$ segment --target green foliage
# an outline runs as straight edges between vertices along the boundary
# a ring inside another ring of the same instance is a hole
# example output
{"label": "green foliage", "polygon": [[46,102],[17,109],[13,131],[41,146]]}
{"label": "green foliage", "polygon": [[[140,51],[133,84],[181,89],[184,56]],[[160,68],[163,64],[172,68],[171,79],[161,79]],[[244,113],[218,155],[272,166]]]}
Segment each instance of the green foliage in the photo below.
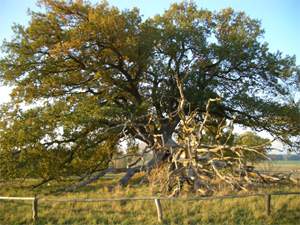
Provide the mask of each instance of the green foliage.
{"label": "green foliage", "polygon": [[242,146],[245,146],[250,148],[254,148],[257,152],[261,153],[261,155],[248,152],[244,153],[247,155],[245,155],[248,160],[254,162],[259,160],[263,160],[265,159],[264,155],[266,155],[268,150],[271,146],[271,142],[269,139],[265,138],[263,138],[253,132],[249,131],[248,131],[238,135],[237,135],[234,141],[234,144]]}
{"label": "green foliage", "polygon": [[247,131],[237,136],[235,143],[238,145],[243,145],[249,147],[255,147],[259,146],[266,147],[270,147],[270,140],[266,138],[262,138],[258,135],[253,132],[249,131]]}
{"label": "green foliage", "polygon": [[[3,56],[0,62],[0,77],[2,84],[13,86],[12,101],[1,108],[0,140],[1,176],[37,176],[56,179],[66,175],[87,173],[107,167],[120,141],[126,136],[140,140],[151,146],[154,142],[154,135],[160,134],[167,138],[173,135],[180,118],[174,113],[178,106],[178,90],[176,85],[175,76],[179,77],[183,82],[185,94],[189,103],[187,110],[197,110],[200,116],[205,110],[205,105],[209,98],[222,97],[223,102],[210,113],[218,118],[231,119],[236,116],[236,122],[260,130],[265,130],[284,141],[292,147],[296,147],[292,140],[299,135],[300,114],[298,106],[286,101],[291,96],[288,88],[299,89],[299,67],[295,65],[295,57],[285,56],[280,53],[270,53],[267,44],[262,41],[263,32],[258,21],[250,18],[243,13],[227,9],[215,12],[197,8],[193,3],[185,3],[174,4],[163,14],[143,21],[137,9],[121,11],[115,7],[111,7],[104,1],[96,5],[75,1],[42,0],[41,5],[46,8],[45,12],[31,12],[31,21],[27,27],[17,25],[13,28],[16,37],[3,43]],[[149,115],[154,119],[149,122]]]}

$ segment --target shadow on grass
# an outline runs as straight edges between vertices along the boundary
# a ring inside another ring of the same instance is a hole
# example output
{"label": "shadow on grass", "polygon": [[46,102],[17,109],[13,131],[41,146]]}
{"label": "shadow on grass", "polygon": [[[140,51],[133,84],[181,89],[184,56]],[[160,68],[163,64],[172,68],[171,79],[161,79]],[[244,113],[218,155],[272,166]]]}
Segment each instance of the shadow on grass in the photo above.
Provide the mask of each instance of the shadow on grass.
{"label": "shadow on grass", "polygon": [[276,210],[276,212],[273,212],[271,216],[272,216],[272,222],[269,224],[274,225],[299,225],[300,223],[300,205],[296,208],[292,208],[292,209],[288,207],[288,203],[285,203],[282,207]]}

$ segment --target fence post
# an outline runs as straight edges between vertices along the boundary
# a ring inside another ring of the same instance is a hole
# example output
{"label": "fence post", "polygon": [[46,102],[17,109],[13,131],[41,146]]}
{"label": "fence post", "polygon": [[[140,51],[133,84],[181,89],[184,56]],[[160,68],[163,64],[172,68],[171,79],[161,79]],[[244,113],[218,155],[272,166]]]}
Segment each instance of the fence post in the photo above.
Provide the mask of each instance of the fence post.
{"label": "fence post", "polygon": [[161,206],[160,199],[155,199],[155,203],[157,211],[158,218],[158,222],[161,223],[162,223],[163,219],[162,207]]}
{"label": "fence post", "polygon": [[35,224],[38,220],[38,198],[35,196],[32,203],[32,218]]}
{"label": "fence post", "polygon": [[268,217],[271,213],[271,194],[266,194],[265,197],[265,201],[266,213]]}

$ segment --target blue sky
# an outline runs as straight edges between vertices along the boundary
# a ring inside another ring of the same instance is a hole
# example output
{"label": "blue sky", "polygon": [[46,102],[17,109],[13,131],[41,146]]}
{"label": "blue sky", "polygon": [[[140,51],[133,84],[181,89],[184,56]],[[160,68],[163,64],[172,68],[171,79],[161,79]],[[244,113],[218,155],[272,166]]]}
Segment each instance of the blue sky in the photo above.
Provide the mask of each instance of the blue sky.
{"label": "blue sky", "polygon": [[[228,7],[231,7],[237,10],[245,11],[251,17],[261,20],[262,26],[265,30],[265,39],[269,44],[271,50],[274,51],[279,50],[286,54],[299,56],[297,58],[297,63],[300,64],[300,46],[299,42],[300,38],[300,0],[195,0],[196,4],[200,7],[212,10],[217,10]],[[30,18],[27,15],[27,8],[38,10],[36,6],[36,0],[0,0],[1,5],[0,10],[0,43],[5,38],[9,40],[12,36],[11,26],[15,23],[26,24]],[[169,7],[169,4],[181,1],[169,0],[109,0],[110,4],[117,6],[122,9],[136,7],[140,8],[141,14],[143,14],[145,18],[162,12]],[[91,2],[96,3],[98,0],[92,0]]]}
{"label": "blue sky", "polygon": [[[297,59],[297,64],[300,65],[300,46],[299,42],[300,38],[300,0],[196,0],[195,2],[199,7],[214,10],[219,10],[227,7],[231,7],[237,10],[246,12],[249,16],[260,20],[263,28],[265,29],[265,39],[268,43],[271,51],[281,50],[285,54],[296,55]],[[5,39],[9,40],[14,35],[10,27],[15,23],[26,25],[30,19],[26,12],[29,8],[35,11],[40,9],[36,5],[36,0],[0,0],[1,5],[0,10],[0,44]],[[108,0],[109,3],[122,9],[126,9],[134,7],[138,7],[142,15],[146,18],[162,12],[169,7],[171,3],[178,2],[181,1],[169,0]],[[0,87],[0,102],[7,101],[9,94],[9,89],[4,87]],[[92,4],[98,2],[97,0],[91,0]]]}

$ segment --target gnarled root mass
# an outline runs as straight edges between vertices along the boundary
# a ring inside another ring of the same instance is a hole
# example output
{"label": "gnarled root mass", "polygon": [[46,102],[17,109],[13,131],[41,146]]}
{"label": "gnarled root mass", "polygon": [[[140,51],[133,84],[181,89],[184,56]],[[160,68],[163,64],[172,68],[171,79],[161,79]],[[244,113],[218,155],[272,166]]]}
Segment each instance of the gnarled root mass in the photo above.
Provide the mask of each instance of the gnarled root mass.
{"label": "gnarled root mass", "polygon": [[268,175],[262,174],[253,167],[248,165],[247,161],[250,155],[259,158],[267,158],[264,152],[260,150],[266,147],[261,145],[252,147],[234,145],[229,143],[232,136],[234,119],[229,122],[224,119],[217,125],[214,139],[216,144],[208,144],[204,139],[207,132],[206,127],[208,127],[210,122],[215,119],[210,114],[210,109],[213,104],[219,104],[221,99],[210,99],[206,106],[206,114],[199,120],[202,115],[198,115],[197,111],[186,113],[185,100],[183,92],[183,85],[177,76],[177,84],[180,94],[180,100],[177,112],[180,118],[180,122],[178,127],[176,140],[178,144],[177,146],[159,146],[165,151],[171,153],[168,159],[164,164],[164,176],[160,176],[160,183],[163,190],[173,196],[179,194],[186,183],[194,191],[204,195],[209,195],[218,189],[220,183],[224,183],[236,190],[243,190],[247,191],[248,187],[261,183],[267,184],[274,183],[283,183],[295,181],[289,176],[270,174]]}
{"label": "gnarled root mass", "polygon": [[[249,157],[266,158],[265,151],[261,151],[265,146],[260,145],[251,147],[231,144],[230,141],[232,137],[234,119],[230,121],[218,118],[217,120],[210,113],[211,107],[220,103],[221,99],[218,98],[209,100],[206,106],[206,113],[203,115],[198,115],[197,110],[187,113],[187,108],[181,82],[177,76],[177,84],[180,95],[180,98],[176,115],[181,119],[176,129],[176,133],[169,140],[165,140],[162,136],[160,141],[158,138],[152,147],[153,153],[153,159],[149,160],[145,165],[136,165],[125,170],[125,174],[118,183],[124,187],[137,172],[144,171],[150,176],[150,180],[155,180],[154,184],[161,187],[161,191],[172,196],[178,195],[186,184],[193,191],[205,195],[210,195],[219,189],[221,183],[225,184],[235,190],[246,190],[250,187],[259,184],[266,184],[296,182],[288,175],[276,174],[263,174],[256,170],[253,166],[249,166],[247,161]],[[215,125],[214,142],[207,141],[207,129],[212,121],[218,121],[220,123]],[[112,168],[101,172],[87,180],[82,182],[80,185],[70,189],[70,190],[86,184],[109,172],[116,171]],[[151,171],[155,168],[160,170],[161,177]]]}

